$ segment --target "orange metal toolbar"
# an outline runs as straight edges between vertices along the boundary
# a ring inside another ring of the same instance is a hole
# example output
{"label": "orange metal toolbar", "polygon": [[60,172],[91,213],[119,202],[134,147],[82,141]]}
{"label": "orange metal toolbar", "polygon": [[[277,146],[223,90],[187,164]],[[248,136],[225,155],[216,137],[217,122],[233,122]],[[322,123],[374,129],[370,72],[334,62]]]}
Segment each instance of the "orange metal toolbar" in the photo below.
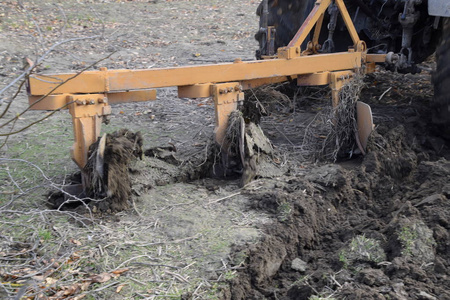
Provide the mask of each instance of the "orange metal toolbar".
{"label": "orange metal toolbar", "polygon": [[[332,70],[335,71],[361,68],[361,52],[342,52],[338,53],[296,57],[291,59],[282,59],[255,61],[212,65],[206,65],[144,70],[117,70],[87,71],[70,80],[75,74],[41,75],[32,75],[29,79],[29,91],[31,95],[40,95],[69,93],[74,94],[115,92],[175,86],[182,86],[206,83],[213,83],[243,81],[256,79],[307,74]],[[56,87],[67,80],[67,82],[58,87]]]}

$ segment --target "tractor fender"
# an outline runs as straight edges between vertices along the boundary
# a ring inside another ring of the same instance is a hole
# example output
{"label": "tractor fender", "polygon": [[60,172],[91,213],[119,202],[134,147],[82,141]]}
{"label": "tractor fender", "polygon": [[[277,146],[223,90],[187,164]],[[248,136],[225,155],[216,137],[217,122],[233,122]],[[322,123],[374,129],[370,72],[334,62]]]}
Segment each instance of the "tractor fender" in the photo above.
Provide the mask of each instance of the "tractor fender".
{"label": "tractor fender", "polygon": [[428,11],[429,15],[435,16],[446,17],[450,17],[450,1],[448,0],[428,0]]}

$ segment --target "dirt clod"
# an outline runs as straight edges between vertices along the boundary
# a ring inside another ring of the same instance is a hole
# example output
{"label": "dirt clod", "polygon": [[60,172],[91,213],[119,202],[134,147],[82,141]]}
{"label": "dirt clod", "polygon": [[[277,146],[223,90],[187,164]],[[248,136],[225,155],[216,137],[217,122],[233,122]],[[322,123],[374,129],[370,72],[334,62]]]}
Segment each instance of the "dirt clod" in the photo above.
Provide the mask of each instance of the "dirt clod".
{"label": "dirt clod", "polygon": [[296,258],[292,261],[291,266],[291,268],[294,270],[302,272],[305,272],[307,268],[307,263],[302,260],[298,258]]}

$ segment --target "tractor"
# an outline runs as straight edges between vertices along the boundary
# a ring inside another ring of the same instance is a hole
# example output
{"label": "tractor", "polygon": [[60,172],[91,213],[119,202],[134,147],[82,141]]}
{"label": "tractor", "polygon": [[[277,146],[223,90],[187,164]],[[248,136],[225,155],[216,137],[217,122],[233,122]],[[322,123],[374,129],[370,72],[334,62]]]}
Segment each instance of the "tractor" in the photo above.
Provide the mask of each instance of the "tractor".
{"label": "tractor", "polygon": [[[417,73],[421,71],[419,64],[436,52],[436,60],[437,66],[432,78],[435,93],[432,110],[434,123],[442,127],[443,136],[450,139],[450,0],[343,0],[359,37],[367,44],[367,54],[386,54],[385,68],[402,73]],[[260,19],[260,25],[255,37],[259,44],[259,48],[256,52],[256,59],[266,59],[274,56],[280,48],[288,46],[290,42],[307,19],[310,13],[319,1],[313,0],[263,0],[259,5],[256,12]],[[303,42],[302,48],[311,53],[330,53],[346,51],[351,42],[351,38],[336,3],[329,6],[323,20],[327,26],[322,26],[317,41],[312,43]]]}

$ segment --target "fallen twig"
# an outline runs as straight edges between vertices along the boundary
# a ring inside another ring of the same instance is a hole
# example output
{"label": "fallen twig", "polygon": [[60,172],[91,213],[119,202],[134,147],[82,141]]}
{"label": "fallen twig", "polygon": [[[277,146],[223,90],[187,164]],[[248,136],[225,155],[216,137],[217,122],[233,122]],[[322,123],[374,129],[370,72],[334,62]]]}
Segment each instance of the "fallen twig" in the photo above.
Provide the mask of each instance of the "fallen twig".
{"label": "fallen twig", "polygon": [[173,276],[181,282],[187,283],[191,283],[188,280],[179,274],[165,270],[165,274],[166,273]]}
{"label": "fallen twig", "polygon": [[212,204],[217,203],[224,200],[228,199],[241,194],[241,192],[239,192],[232,194],[215,200],[210,201],[206,204],[205,204],[206,206]]}
{"label": "fallen twig", "polygon": [[384,96],[393,88],[391,87],[389,87],[386,91],[382,93],[382,94],[379,98],[378,100],[381,101]]}

